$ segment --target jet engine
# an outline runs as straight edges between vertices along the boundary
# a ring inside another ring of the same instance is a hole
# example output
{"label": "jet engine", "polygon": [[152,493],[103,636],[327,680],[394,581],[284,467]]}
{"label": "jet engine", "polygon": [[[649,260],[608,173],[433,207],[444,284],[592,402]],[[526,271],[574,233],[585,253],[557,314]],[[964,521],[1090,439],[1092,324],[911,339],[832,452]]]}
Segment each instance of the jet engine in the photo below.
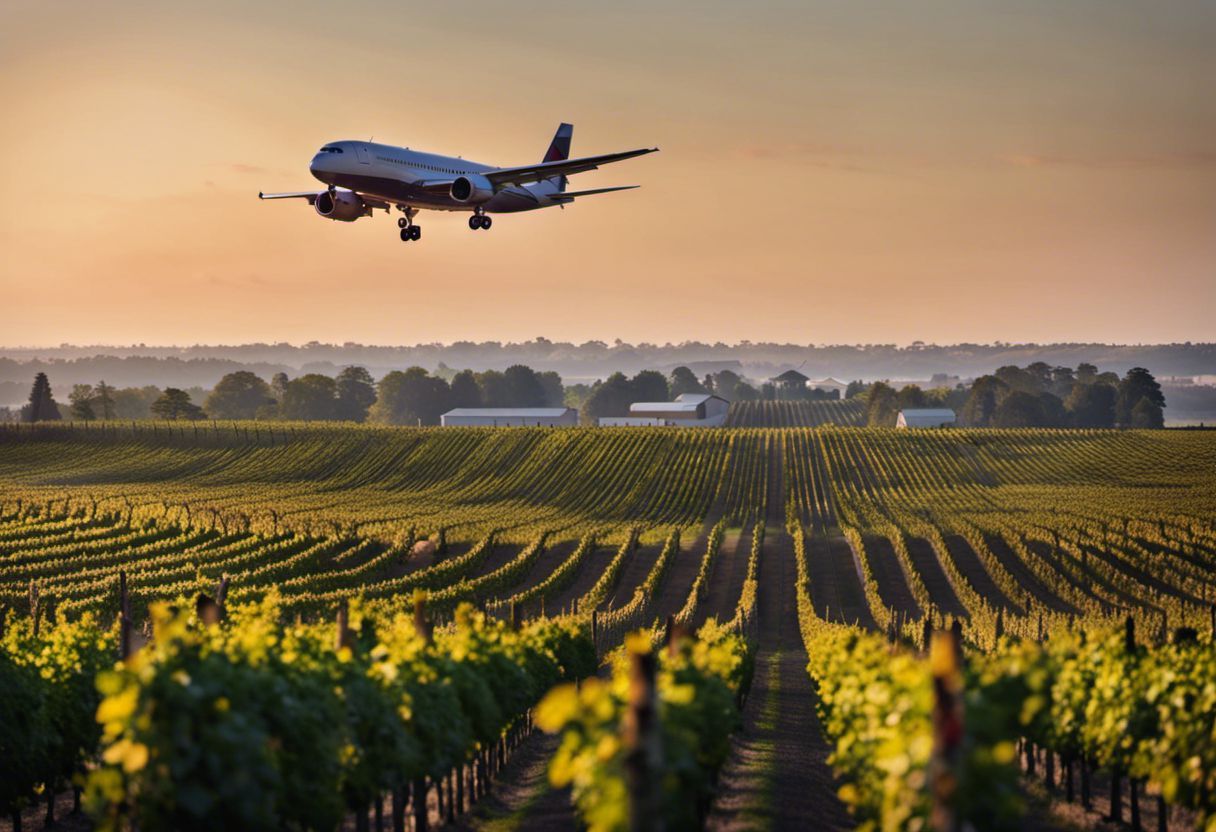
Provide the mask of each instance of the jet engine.
{"label": "jet engine", "polygon": [[315,201],[315,208],[318,214],[328,219],[347,222],[352,222],[364,215],[370,215],[370,210],[359,196],[354,192],[337,190],[332,192],[326,191],[319,194]]}
{"label": "jet engine", "polygon": [[471,174],[466,176],[459,176],[451,185],[450,194],[453,200],[463,203],[480,204],[489,201],[494,195],[494,189],[492,184],[486,177],[476,174]]}

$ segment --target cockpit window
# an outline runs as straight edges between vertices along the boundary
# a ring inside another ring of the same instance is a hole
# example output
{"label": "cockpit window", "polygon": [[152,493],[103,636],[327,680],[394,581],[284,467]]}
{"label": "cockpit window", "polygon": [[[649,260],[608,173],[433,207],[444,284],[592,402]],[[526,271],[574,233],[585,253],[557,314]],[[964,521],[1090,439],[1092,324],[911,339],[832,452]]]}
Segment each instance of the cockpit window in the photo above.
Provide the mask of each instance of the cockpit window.
{"label": "cockpit window", "polygon": [[333,153],[344,153],[343,149],[335,146],[326,146],[322,148],[320,152]]}

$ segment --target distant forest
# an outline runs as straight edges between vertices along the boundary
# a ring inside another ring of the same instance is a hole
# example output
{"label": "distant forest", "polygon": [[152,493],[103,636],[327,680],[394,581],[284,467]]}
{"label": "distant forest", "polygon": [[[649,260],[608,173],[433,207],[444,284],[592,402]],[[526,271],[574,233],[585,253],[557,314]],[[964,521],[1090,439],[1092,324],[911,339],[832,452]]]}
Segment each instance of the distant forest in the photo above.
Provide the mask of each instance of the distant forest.
{"label": "distant forest", "polygon": [[118,386],[169,385],[210,389],[227,373],[246,369],[268,379],[276,373],[318,373],[335,376],[346,366],[364,366],[375,378],[416,365],[445,376],[458,369],[502,371],[519,363],[543,372],[557,372],[567,383],[590,382],[620,372],[630,376],[648,368],[668,374],[678,366],[686,366],[699,376],[726,369],[759,382],[794,367],[813,379],[831,376],[843,380],[919,380],[943,373],[972,379],[1003,366],[1027,366],[1036,362],[1073,367],[1086,362],[1121,375],[1133,367],[1150,367],[1159,378],[1216,374],[1216,343],[1151,345],[1063,344],[970,344],[938,345],[918,343],[903,347],[892,345],[805,345],[746,342],[735,344],[693,342],[664,344],[589,341],[579,344],[539,339],[516,343],[490,341],[404,346],[310,343],[298,346],[288,344],[202,345],[185,347],[88,345],[45,348],[0,348],[0,384],[19,382],[20,392],[0,390],[0,404],[23,401],[32,375],[41,371],[52,375],[58,384],[93,383],[101,377]]}
{"label": "distant forest", "polygon": [[40,422],[145,419],[237,419],[369,422],[402,425],[436,425],[450,408],[578,407],[583,424],[596,425],[602,417],[628,415],[633,402],[667,401],[682,394],[714,394],[735,404],[752,401],[820,402],[852,399],[864,407],[866,425],[894,427],[901,410],[923,408],[950,408],[957,416],[957,424],[970,427],[1164,428],[1166,400],[1162,387],[1147,368],[1132,368],[1123,376],[1084,363],[1075,368],[1053,367],[1039,361],[1024,368],[1007,365],[968,384],[940,385],[925,389],[913,383],[895,387],[883,381],[851,381],[844,390],[810,387],[799,374],[755,387],[729,369],[698,378],[689,367],[678,367],[668,376],[656,370],[643,370],[631,378],[619,372],[590,384],[565,385],[558,373],[515,364],[502,372],[462,370],[447,377],[418,366],[387,373],[377,381],[364,367],[348,366],[335,377],[310,372],[293,379],[280,371],[268,381],[245,369],[226,374],[204,398],[201,388],[116,387],[105,381],[71,386],[66,414],[55,397],[47,372],[37,372],[26,405],[0,410],[0,421]]}
{"label": "distant forest", "polygon": [[[183,390],[194,403],[202,404],[222,378],[244,371],[265,380],[310,376],[340,379],[346,368],[365,369],[369,384],[414,367],[450,383],[461,369],[492,378],[513,367],[526,366],[544,378],[550,392],[542,403],[565,403],[580,408],[600,381],[605,387],[601,397],[624,400],[631,394],[620,378],[652,378],[651,371],[669,379],[678,367],[695,379],[724,375],[721,391],[733,399],[765,398],[764,381],[791,367],[814,379],[831,376],[846,382],[888,381],[897,392],[908,381],[955,389],[950,405],[961,406],[957,387],[1005,367],[1071,367],[1091,364],[1120,377],[1133,367],[1150,367],[1169,395],[1171,420],[1216,420],[1216,386],[1173,384],[1172,376],[1216,375],[1216,344],[1126,345],[1078,344],[1012,344],[803,346],[744,342],[736,345],[697,343],[666,345],[590,342],[575,344],[538,339],[522,343],[468,342],[393,347],[352,344],[257,344],[230,346],[157,347],[65,346],[41,349],[0,348],[0,407],[18,408],[27,402],[32,377],[44,372],[60,392],[103,381],[116,391],[119,418],[142,417],[165,389]],[[1066,399],[1068,391],[1057,389],[1057,398]]]}

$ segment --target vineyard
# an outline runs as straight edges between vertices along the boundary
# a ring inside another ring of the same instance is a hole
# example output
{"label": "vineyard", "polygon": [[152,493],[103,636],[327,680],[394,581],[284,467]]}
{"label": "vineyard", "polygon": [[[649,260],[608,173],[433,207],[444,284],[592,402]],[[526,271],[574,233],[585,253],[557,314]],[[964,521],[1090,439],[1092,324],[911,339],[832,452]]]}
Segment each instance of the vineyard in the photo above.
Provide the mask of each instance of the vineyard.
{"label": "vineyard", "polygon": [[749,401],[733,402],[728,413],[727,425],[731,427],[759,427],[770,428],[787,427],[860,426],[865,424],[866,406],[860,399],[843,400],[803,401],[799,400],[783,401]]}
{"label": "vineyard", "polygon": [[728,429],[443,429],[248,423],[94,425],[0,429],[0,809],[15,827],[83,806],[103,828],[423,828],[448,822],[461,828],[966,828],[1072,828],[1124,821],[1133,828],[1216,829],[1216,434],[1200,431],[951,430],[913,432],[852,427],[862,416],[851,402],[761,402],[733,406]]}

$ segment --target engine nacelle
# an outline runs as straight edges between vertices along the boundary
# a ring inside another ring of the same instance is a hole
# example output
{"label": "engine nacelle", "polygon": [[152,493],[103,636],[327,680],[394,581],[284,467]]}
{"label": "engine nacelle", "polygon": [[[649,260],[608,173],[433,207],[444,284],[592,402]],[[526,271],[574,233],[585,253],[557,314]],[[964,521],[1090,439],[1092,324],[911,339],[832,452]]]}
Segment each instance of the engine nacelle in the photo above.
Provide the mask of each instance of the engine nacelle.
{"label": "engine nacelle", "polygon": [[451,186],[450,195],[456,201],[469,204],[479,204],[489,201],[494,195],[494,189],[492,184],[486,177],[476,174],[470,174],[456,179]]}
{"label": "engine nacelle", "polygon": [[325,191],[318,195],[315,201],[315,208],[318,214],[328,219],[347,222],[352,222],[364,215],[370,215],[370,210],[358,195],[349,191]]}

